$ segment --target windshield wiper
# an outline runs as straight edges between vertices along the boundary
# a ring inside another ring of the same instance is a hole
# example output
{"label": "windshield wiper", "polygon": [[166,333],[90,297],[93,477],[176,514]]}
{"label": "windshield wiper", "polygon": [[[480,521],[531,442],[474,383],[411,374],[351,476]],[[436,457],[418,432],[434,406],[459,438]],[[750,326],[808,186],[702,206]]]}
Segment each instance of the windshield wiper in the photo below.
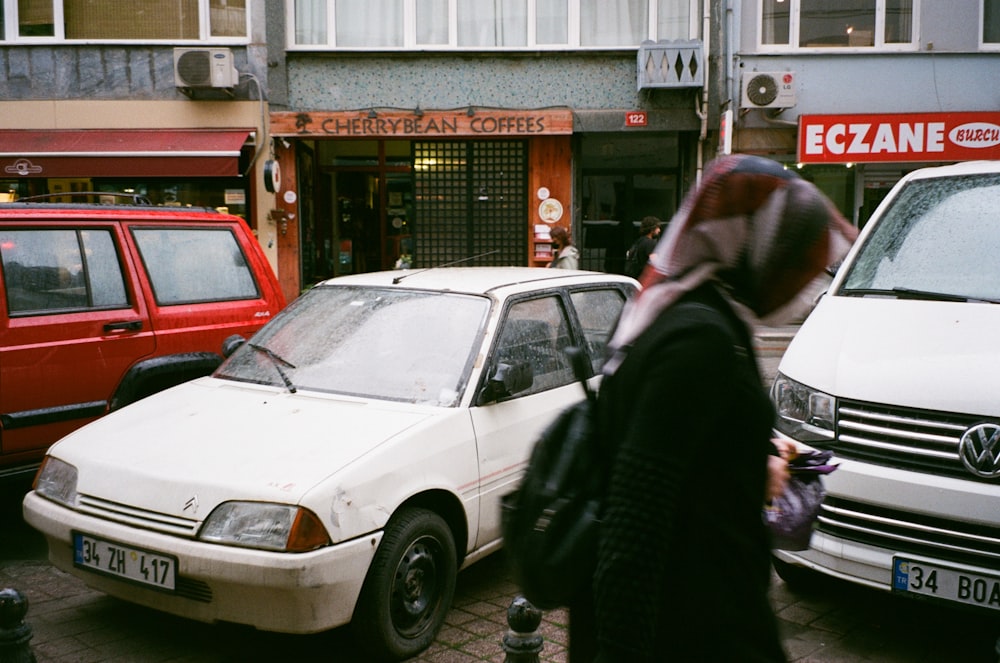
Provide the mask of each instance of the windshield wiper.
{"label": "windshield wiper", "polygon": [[252,343],[246,343],[249,347],[258,352],[265,355],[269,359],[290,393],[296,393],[297,389],[282,368],[282,365],[293,369],[297,367],[268,348]]}
{"label": "windshield wiper", "polygon": [[871,295],[894,296],[900,299],[920,299],[934,301],[963,302],[990,303],[1000,303],[996,300],[945,293],[902,287],[895,287],[889,289],[867,288],[845,288],[841,293],[847,296],[858,296]]}

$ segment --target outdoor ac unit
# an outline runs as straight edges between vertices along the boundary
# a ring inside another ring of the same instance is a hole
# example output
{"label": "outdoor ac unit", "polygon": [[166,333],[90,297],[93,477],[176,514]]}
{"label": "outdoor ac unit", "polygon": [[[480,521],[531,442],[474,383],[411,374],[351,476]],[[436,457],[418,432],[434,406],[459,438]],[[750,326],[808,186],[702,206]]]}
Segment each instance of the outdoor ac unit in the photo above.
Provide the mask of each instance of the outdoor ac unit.
{"label": "outdoor ac unit", "polygon": [[787,72],[747,72],[743,74],[742,81],[741,108],[787,108],[795,106],[796,102],[795,73]]}
{"label": "outdoor ac unit", "polygon": [[175,85],[180,88],[234,88],[238,82],[238,73],[233,63],[233,55],[231,50],[227,48],[174,48],[174,63]]}

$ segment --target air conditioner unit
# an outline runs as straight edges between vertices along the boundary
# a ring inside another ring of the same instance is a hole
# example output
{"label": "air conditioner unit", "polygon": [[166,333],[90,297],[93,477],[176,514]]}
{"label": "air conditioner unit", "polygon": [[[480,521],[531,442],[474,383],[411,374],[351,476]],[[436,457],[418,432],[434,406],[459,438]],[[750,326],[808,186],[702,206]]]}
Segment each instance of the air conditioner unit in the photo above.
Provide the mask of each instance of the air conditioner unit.
{"label": "air conditioner unit", "polygon": [[175,85],[180,88],[234,88],[238,83],[238,73],[233,63],[233,54],[229,48],[174,48],[174,63]]}
{"label": "air conditioner unit", "polygon": [[742,81],[741,108],[788,108],[796,105],[795,72],[785,72],[747,72],[743,74]]}

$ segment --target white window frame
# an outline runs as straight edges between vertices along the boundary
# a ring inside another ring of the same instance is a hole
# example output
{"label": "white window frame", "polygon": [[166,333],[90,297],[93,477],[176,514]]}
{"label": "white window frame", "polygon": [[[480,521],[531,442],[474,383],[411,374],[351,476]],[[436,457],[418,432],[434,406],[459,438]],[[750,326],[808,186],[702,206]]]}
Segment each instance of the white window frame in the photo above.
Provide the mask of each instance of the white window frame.
{"label": "white window frame", "polygon": [[[993,42],[988,42],[984,40],[985,24],[985,5],[988,0],[979,0],[978,41],[980,51],[1000,51],[1000,40]],[[998,3],[997,11],[1000,11],[1000,0],[992,0]]]}
{"label": "white window frame", "polygon": [[210,32],[210,0],[198,0],[199,24],[199,36],[195,39],[66,39],[63,0],[49,0],[53,7],[54,36],[25,37],[19,36],[18,0],[0,0],[3,6],[5,27],[1,43],[9,45],[54,44],[62,43],[71,44],[200,44],[206,42],[214,44],[250,44],[251,27],[250,22],[251,2],[248,0],[246,8],[246,36],[234,37],[212,36]]}
{"label": "white window frame", "polygon": [[[403,0],[403,47],[338,47],[336,43],[336,13],[334,0],[327,0],[327,44],[296,44],[295,23],[295,0],[286,0],[286,42],[288,51],[395,52],[401,49],[414,52],[435,51],[525,51],[529,52],[548,51],[579,51],[638,50],[640,44],[624,44],[617,46],[580,46],[580,0],[568,0],[567,11],[567,44],[537,44],[536,0],[527,0],[527,32],[526,45],[521,47],[498,46],[494,47],[462,47],[458,45],[458,30],[457,7],[462,0],[448,0],[448,44],[416,44],[416,0]],[[689,0],[689,31],[693,39],[701,39],[702,18],[700,4],[710,0]],[[655,40],[658,23],[658,0],[648,0],[648,34],[643,39]],[[601,0],[605,2],[613,2],[616,0]]]}
{"label": "white window frame", "polygon": [[874,46],[864,46],[802,47],[798,46],[800,31],[800,0],[787,0],[790,9],[789,44],[763,44],[764,27],[763,22],[764,1],[758,0],[756,12],[757,52],[836,53],[849,53],[870,54],[875,51],[907,52],[919,50],[919,32],[920,0],[912,0],[912,14],[911,18],[912,28],[911,41],[906,43],[885,43],[886,0],[875,0]]}

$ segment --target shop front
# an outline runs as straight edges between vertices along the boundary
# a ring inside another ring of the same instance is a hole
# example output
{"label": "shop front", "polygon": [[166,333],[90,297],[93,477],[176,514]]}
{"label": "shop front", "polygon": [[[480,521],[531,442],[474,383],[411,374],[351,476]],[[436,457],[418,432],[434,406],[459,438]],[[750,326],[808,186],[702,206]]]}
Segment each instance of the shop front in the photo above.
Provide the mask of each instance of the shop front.
{"label": "shop front", "polygon": [[229,129],[164,129],[0,130],[0,198],[10,201],[29,196],[46,195],[56,202],[116,202],[115,194],[135,195],[154,204],[219,208],[247,219],[249,204],[248,178],[243,176],[253,159],[252,127]]}
{"label": "shop front", "polygon": [[276,193],[276,206],[270,216],[278,228],[279,268],[285,292],[296,292],[326,277],[401,267],[421,268],[463,262],[472,265],[547,265],[551,258],[550,230],[558,224],[571,229],[573,160],[572,153],[573,115],[568,109],[498,110],[469,107],[450,111],[375,109],[345,112],[276,112],[269,116],[274,153],[269,186]]}
{"label": "shop front", "polygon": [[799,169],[835,200],[844,199],[850,206],[846,211],[862,227],[891,188],[903,175],[918,168],[972,160],[991,160],[1000,158],[1000,112],[952,112],[943,113],[803,115],[799,116],[797,156]]}

